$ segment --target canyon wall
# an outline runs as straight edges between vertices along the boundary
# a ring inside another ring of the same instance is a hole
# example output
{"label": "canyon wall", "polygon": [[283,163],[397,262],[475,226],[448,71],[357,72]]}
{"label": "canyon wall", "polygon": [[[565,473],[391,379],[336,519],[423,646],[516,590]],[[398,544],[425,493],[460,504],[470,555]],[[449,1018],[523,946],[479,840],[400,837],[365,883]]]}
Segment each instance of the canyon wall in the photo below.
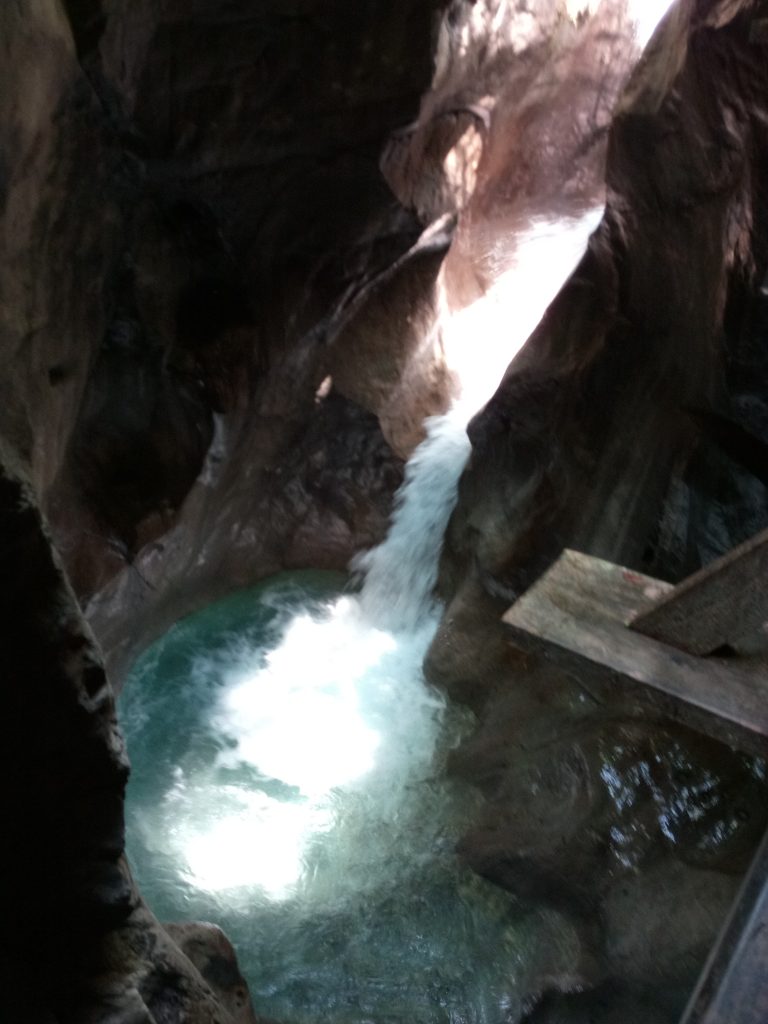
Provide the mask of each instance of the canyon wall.
{"label": "canyon wall", "polygon": [[768,262],[766,4],[747,0],[682,0],[625,86],[634,54],[622,9],[569,16],[565,6],[407,0],[402,5],[232,0],[214,6],[201,0],[39,0],[0,8],[0,283],[0,350],[4,358],[0,428],[9,469],[3,487],[11,740],[4,751],[17,823],[7,856],[3,967],[24,1021],[118,1021],[251,1019],[238,994],[210,992],[202,949],[219,949],[219,937],[174,934],[187,960],[143,907],[121,860],[125,765],[99,655],[74,603],[83,605],[117,682],[132,653],[188,609],[284,567],[344,568],[353,553],[379,540],[423,415],[446,408],[454,387],[437,316],[481,298],[508,254],[505,239],[534,217],[574,215],[607,198],[606,213],[581,264],[470,429],[473,452],[445,543],[440,586],[448,607],[426,665],[431,679],[476,710],[479,728],[454,755],[451,768],[484,790],[487,810],[460,850],[472,868],[574,926],[573,970],[531,993],[530,1022],[674,1023],[767,817],[763,767],[603,693],[595,694],[507,645],[499,617],[566,544],[673,581],[768,524],[766,298]]}

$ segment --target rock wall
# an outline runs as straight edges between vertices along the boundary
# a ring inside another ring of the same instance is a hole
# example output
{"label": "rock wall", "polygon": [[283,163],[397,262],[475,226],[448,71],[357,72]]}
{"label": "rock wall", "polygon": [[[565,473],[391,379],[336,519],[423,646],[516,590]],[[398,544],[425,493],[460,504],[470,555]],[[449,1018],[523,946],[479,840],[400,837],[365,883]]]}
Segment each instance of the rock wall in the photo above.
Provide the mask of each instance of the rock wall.
{"label": "rock wall", "polygon": [[655,38],[622,95],[609,135],[606,214],[581,264],[470,429],[472,455],[447,536],[441,583],[449,605],[427,661],[430,677],[478,711],[478,730],[455,755],[453,769],[482,787],[488,798],[483,821],[462,841],[462,854],[473,867],[536,905],[546,904],[578,924],[582,945],[571,976],[550,980],[529,1018],[533,1022],[676,1022],[768,815],[764,767],[666,722],[649,718],[615,691],[602,691],[510,648],[499,624],[501,613],[567,545],[674,581],[768,525],[765,458],[768,429],[765,278],[768,265],[765,4],[700,1],[677,5]]}
{"label": "rock wall", "polygon": [[[222,972],[208,981],[176,947],[139,898],[123,858],[123,796],[129,768],[116,720],[114,701],[97,648],[51,546],[51,537],[36,507],[28,480],[5,451],[0,479],[0,520],[3,534],[2,567],[3,577],[1,635],[4,658],[4,726],[0,766],[4,783],[4,834],[1,879],[0,968],[3,1020],[13,1023],[134,1024],[183,1020],[196,1024],[256,1023],[242,978],[233,996]],[[231,977],[239,978],[234,952],[219,941],[219,957]]]}
{"label": "rock wall", "polygon": [[[438,346],[420,357],[431,385],[404,397],[401,381],[415,334],[389,354],[387,324],[428,303],[449,231],[414,247],[423,225],[397,202],[379,173],[378,158],[390,131],[411,119],[432,74],[433,36],[440,0],[409,0],[395,18],[388,4],[300,3],[155,3],[40,0],[32,5],[3,5],[0,23],[4,51],[2,91],[3,300],[0,345],[6,364],[0,429],[30,469],[74,585],[116,671],[125,662],[127,637],[140,644],[155,630],[214,595],[293,564],[344,567],[353,553],[381,537],[406,454],[419,431],[389,445],[375,416],[391,391],[418,406],[409,419],[443,408],[450,388]],[[356,360],[362,331],[379,334],[377,399],[357,381],[337,388],[332,378]],[[354,328],[370,298],[376,309]],[[344,328],[347,337],[337,353],[333,343]]]}
{"label": "rock wall", "polygon": [[[578,27],[554,1],[532,12],[495,0],[411,0],[395,20],[383,2],[353,13],[342,3],[257,4],[234,0],[212,13],[209,3],[41,2],[3,9],[3,211],[1,350],[7,359],[0,430],[27,465],[73,584],[105,651],[115,683],[136,649],[176,618],[228,590],[292,565],[344,568],[354,552],[381,539],[405,458],[420,438],[423,415],[445,409],[453,387],[436,316],[448,292],[454,305],[473,300],[487,284],[475,274],[478,253],[489,245],[486,227],[553,188],[543,171],[569,105],[558,99],[579,70],[584,118],[568,133],[569,205],[579,205],[599,191],[608,111],[627,66],[617,14]],[[462,210],[448,268],[440,270]]]}
{"label": "rock wall", "polygon": [[[514,363],[494,398],[470,426],[474,457],[449,534],[446,569],[473,560],[488,590],[511,600],[566,543],[666,577],[681,577],[756,531],[765,521],[765,485],[739,457],[739,440],[765,433],[764,367],[760,355],[764,316],[765,239],[764,230],[763,44],[751,38],[755,14],[741,13],[719,28],[710,27],[701,9],[682,6],[644,59],[621,102],[611,131],[607,213],[585,260],[527,348]],[[734,444],[720,442],[730,424]]]}

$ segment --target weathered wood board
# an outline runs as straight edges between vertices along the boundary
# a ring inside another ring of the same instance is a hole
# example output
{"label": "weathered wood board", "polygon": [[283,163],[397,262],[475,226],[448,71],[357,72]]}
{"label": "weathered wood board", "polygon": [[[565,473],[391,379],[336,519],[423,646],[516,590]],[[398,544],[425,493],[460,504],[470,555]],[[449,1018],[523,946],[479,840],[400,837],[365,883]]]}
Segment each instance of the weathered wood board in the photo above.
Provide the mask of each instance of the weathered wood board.
{"label": "weathered wood board", "polygon": [[703,568],[666,593],[654,606],[637,614],[630,623],[632,629],[693,654],[705,655],[752,632],[758,631],[768,620],[768,529]]}
{"label": "weathered wood board", "polygon": [[672,591],[669,585],[576,552],[568,551],[505,613],[504,620],[518,646],[542,652],[583,677],[630,687],[634,698],[651,709],[746,752],[762,755],[768,754],[768,666],[762,661],[739,663],[725,659],[695,657],[625,627],[627,618],[650,607],[659,597]]}
{"label": "weathered wood board", "polygon": [[607,561],[565,548],[558,560],[521,600],[523,600],[547,578],[547,590],[553,593],[552,586],[556,589],[558,605],[576,615],[587,620],[595,619],[616,621],[625,624],[637,615],[647,611],[674,590],[673,585],[644,575]]}
{"label": "weathered wood board", "polygon": [[710,956],[680,1024],[766,1024],[768,1020],[768,832],[761,844],[719,938]]}

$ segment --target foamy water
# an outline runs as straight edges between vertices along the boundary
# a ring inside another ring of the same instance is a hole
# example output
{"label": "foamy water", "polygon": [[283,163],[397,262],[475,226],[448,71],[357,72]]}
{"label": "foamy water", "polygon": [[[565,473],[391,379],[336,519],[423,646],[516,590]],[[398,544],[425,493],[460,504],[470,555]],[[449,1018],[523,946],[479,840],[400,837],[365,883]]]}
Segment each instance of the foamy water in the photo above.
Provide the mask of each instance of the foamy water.
{"label": "foamy water", "polygon": [[[235,943],[258,1010],[287,1021],[384,1022],[498,1024],[503,1008],[515,1008],[520,983],[509,953],[524,946],[509,897],[459,868],[452,847],[476,805],[477,795],[445,779],[441,760],[468,722],[424,683],[419,667],[434,626],[433,612],[406,634],[374,628],[362,616],[358,597],[319,598],[311,583],[290,574],[243,598],[263,621],[244,636],[235,615],[217,606],[180,624],[139,662],[123,698],[121,714],[135,768],[128,799],[129,855],[145,895],[162,919],[212,919],[223,925]],[[219,615],[215,630],[205,617]]]}
{"label": "foamy water", "polygon": [[[375,629],[382,626],[397,631],[402,639],[410,633],[429,639],[436,626],[437,611],[432,596],[437,577],[438,562],[446,525],[455,504],[459,478],[469,456],[470,446],[466,431],[466,411],[455,407],[446,415],[432,417],[426,421],[427,438],[416,448],[406,467],[404,484],[396,496],[394,515],[389,533],[383,544],[355,558],[353,569],[364,576],[364,585],[358,601],[361,616]],[[422,642],[414,653],[418,656]]]}

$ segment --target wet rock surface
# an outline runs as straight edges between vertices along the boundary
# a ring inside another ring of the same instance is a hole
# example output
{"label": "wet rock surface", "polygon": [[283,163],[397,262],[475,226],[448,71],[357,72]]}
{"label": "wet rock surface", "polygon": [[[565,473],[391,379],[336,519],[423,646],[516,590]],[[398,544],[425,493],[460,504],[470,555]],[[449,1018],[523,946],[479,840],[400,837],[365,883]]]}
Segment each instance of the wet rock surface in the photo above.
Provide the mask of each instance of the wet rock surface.
{"label": "wet rock surface", "polygon": [[445,571],[474,560],[486,588],[510,601],[566,543],[665,578],[680,578],[766,525],[764,482],[730,455],[717,430],[724,421],[764,441],[764,362],[761,355],[766,311],[761,286],[765,275],[764,200],[760,186],[765,134],[760,113],[765,93],[764,49],[751,41],[749,13],[736,14],[717,30],[706,25],[706,3],[677,15],[652,45],[622,97],[609,140],[607,213],[582,264],[488,404],[470,425],[473,459],[448,536]]}
{"label": "wet rock surface", "polygon": [[193,964],[216,994],[223,1007],[230,1013],[235,1024],[268,1024],[265,1019],[256,1016],[252,1006],[247,983],[239,971],[235,950],[220,928],[213,924],[202,922],[163,924],[164,929]]}
{"label": "wet rock surface", "polygon": [[113,698],[98,650],[50,544],[50,535],[36,507],[30,484],[5,451],[0,484],[0,514],[3,530],[2,640],[5,663],[2,768],[6,789],[2,862],[2,923],[0,927],[0,977],[3,983],[2,1018],[10,1022],[114,1022],[188,1021],[197,1024],[227,1024],[232,1018],[221,1008],[200,974],[167,937],[137,895],[123,857],[123,796],[129,767],[117,725]]}

